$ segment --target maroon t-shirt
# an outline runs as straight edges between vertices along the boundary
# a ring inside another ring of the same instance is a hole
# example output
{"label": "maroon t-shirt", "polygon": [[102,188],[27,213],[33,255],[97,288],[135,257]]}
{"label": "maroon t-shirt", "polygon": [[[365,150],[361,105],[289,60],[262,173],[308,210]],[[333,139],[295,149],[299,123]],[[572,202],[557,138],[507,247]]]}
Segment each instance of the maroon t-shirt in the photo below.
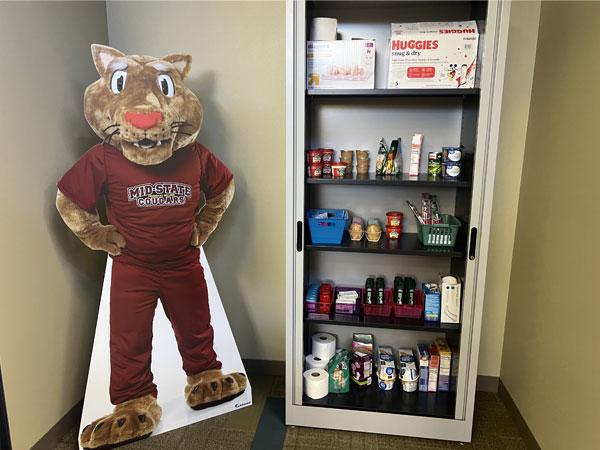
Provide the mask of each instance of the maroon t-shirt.
{"label": "maroon t-shirt", "polygon": [[176,267],[198,261],[200,249],[190,246],[191,235],[202,191],[208,200],[218,195],[231,183],[233,176],[228,169],[210,150],[198,143],[193,143],[184,148],[176,150],[170,158],[161,164],[148,166],[137,165],[124,157],[120,150],[109,144],[99,144],[91,148],[59,181],[58,187],[63,194],[83,209],[91,212],[95,210],[97,201],[102,194],[106,197],[108,221],[126,238],[127,246],[118,258],[125,262],[147,266],[160,265],[164,267]]}

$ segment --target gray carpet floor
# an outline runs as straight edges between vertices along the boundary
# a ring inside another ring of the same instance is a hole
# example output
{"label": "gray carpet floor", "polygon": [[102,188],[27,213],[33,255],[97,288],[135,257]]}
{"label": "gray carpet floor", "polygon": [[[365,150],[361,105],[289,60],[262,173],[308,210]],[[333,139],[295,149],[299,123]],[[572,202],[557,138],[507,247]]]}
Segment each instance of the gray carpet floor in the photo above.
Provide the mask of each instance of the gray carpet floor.
{"label": "gray carpet floor", "polygon": [[[510,415],[497,394],[478,392],[476,397],[473,439],[471,443],[462,443],[381,435],[299,427],[288,427],[283,450],[449,450],[455,449],[474,450],[526,450],[526,446]],[[284,381],[282,377],[250,375],[253,393],[253,405],[243,409],[121,447],[122,450],[250,450],[254,437],[267,397],[284,397]],[[73,427],[53,450],[77,450],[77,427]]]}

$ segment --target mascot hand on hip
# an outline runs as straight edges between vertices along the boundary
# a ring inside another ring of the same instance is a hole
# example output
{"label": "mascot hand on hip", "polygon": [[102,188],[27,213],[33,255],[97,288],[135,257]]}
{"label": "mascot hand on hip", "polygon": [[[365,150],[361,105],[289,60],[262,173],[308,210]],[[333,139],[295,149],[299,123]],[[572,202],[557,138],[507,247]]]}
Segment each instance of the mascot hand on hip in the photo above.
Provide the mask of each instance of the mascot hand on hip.
{"label": "mascot hand on hip", "polygon": [[[192,409],[200,409],[227,401],[243,393],[246,387],[245,375],[240,373],[223,374],[214,349],[207,290],[203,269],[199,261],[200,247],[214,230],[231,201],[234,193],[233,174],[209,149],[194,141],[202,124],[202,108],[198,99],[183,83],[192,63],[189,55],[172,54],[160,59],[146,56],[127,56],[109,47],[92,44],[92,56],[100,78],[86,89],[84,101],[85,117],[94,131],[103,141],[89,150],[59,181],[56,205],[66,224],[85,245],[95,250],[104,250],[113,257],[110,299],[110,398],[115,407],[112,413],[96,420],[85,427],[80,437],[81,446],[88,449],[113,447],[149,436],[156,427],[162,412],[157,402],[157,390],[151,370],[152,324],[158,297],[172,325],[187,377],[184,391],[187,403]],[[105,196],[109,225],[101,224],[95,206],[100,196]]]}

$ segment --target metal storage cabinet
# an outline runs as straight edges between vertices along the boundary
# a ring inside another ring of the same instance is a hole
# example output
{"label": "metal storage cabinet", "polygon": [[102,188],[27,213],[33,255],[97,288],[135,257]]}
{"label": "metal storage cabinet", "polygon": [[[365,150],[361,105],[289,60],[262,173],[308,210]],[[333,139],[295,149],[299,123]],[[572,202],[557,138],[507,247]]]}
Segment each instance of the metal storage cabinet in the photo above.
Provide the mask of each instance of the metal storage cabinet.
{"label": "metal storage cabinet", "polygon": [[[286,274],[286,424],[293,425],[463,441],[470,441],[471,437],[496,156],[510,4],[506,2],[291,2],[287,3],[287,98]],[[326,330],[336,335],[343,347],[347,347],[353,332],[369,332],[375,335],[376,343],[397,347],[431,341],[438,336],[446,337],[460,352],[455,393],[403,393],[399,382],[392,392],[379,391],[377,386],[362,393],[352,388],[349,394],[330,394],[319,401],[303,396],[304,355],[309,353],[310,334]],[[306,319],[303,310],[304,287],[314,280],[333,280],[339,284],[362,285],[368,274],[384,274],[389,281],[395,273],[415,274],[418,282],[433,281],[438,272],[458,274],[464,279],[461,325],[407,325],[392,320],[344,322],[332,316],[330,320]],[[478,19],[482,56],[478,62],[479,87],[475,89],[387,90],[387,42],[390,22],[447,21]],[[423,148],[423,156],[442,145],[464,144],[466,157],[460,182],[432,181],[424,177],[414,180],[403,177],[388,182],[379,179],[331,181],[305,178],[305,149],[322,147],[363,148],[367,141],[374,150],[378,137],[404,137],[403,153],[408,151],[407,139],[421,131],[431,146]],[[442,203],[442,210],[461,218],[463,224],[457,245],[449,251],[424,248],[417,242],[413,214],[404,216],[404,235],[397,249],[362,247],[311,245],[305,212],[312,207],[347,209],[364,217],[384,217],[385,212],[404,204],[404,198],[417,202],[421,192],[436,192]],[[356,36],[377,39],[376,90],[307,91],[305,81],[306,40],[311,17],[336,17],[343,38]]]}

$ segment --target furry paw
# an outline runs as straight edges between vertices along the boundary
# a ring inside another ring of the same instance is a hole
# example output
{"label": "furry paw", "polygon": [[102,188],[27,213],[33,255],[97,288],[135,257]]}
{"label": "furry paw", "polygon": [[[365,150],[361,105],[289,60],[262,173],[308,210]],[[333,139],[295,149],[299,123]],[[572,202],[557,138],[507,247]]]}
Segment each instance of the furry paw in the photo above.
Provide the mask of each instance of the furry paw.
{"label": "furry paw", "polygon": [[190,245],[194,247],[201,247],[208,239],[211,233],[201,229],[198,223],[195,223],[192,232],[191,240],[190,241]]}
{"label": "furry paw", "polygon": [[116,256],[121,254],[122,248],[126,248],[126,240],[117,230],[113,225],[100,225],[89,238],[90,244],[89,246],[96,250],[102,250],[106,251],[111,255]]}
{"label": "furry paw", "polygon": [[224,375],[220,369],[214,369],[206,371],[187,377],[187,385],[185,388],[185,393],[187,404],[195,410],[217,405],[230,400],[240,395],[245,391],[247,384],[246,376],[242,373],[233,373]]}
{"label": "furry paw", "polygon": [[113,413],[93,421],[83,429],[80,438],[81,446],[85,449],[106,450],[138,440],[148,437],[155,428],[162,414],[162,410],[153,396],[149,395],[135,399],[130,400],[115,406]]}

